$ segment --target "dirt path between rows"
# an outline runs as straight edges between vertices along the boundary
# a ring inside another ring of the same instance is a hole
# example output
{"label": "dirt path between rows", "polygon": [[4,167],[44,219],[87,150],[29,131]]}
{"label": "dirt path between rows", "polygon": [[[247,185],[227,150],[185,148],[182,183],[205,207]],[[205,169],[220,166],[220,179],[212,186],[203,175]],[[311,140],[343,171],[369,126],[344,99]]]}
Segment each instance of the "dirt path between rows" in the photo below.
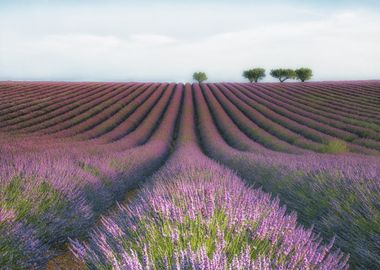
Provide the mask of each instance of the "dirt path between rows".
{"label": "dirt path between rows", "polygon": [[[76,258],[70,250],[68,244],[67,244],[61,254],[50,260],[47,265],[45,269],[46,270],[83,270],[87,269],[84,263]],[[129,191],[128,191],[126,196],[122,203],[128,203],[135,197],[139,190],[140,189],[136,188]],[[115,210],[117,206],[116,205],[107,213],[111,213]],[[95,227],[99,225],[100,225],[100,221],[101,219],[99,218],[95,226]],[[105,216],[108,214],[105,214],[101,216]]]}

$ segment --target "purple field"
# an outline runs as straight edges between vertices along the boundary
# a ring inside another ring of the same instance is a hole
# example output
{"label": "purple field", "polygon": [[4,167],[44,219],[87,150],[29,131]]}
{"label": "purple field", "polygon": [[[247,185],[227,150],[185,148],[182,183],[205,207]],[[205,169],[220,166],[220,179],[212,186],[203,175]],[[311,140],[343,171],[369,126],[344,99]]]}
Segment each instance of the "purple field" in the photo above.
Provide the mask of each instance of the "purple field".
{"label": "purple field", "polygon": [[176,84],[172,83],[74,83],[52,82],[0,82],[0,269],[49,269],[51,262],[62,254],[71,254],[71,264],[57,269],[72,269],[73,262],[80,269],[374,269],[380,269],[380,81],[353,81],[349,82],[268,83],[253,84],[231,83]]}

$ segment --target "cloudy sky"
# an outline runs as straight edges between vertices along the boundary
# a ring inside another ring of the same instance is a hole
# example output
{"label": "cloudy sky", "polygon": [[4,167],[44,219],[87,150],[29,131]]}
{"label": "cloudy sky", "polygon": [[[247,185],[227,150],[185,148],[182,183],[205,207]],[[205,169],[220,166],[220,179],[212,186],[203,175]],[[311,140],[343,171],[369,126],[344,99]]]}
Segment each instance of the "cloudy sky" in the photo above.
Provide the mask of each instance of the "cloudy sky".
{"label": "cloudy sky", "polygon": [[49,80],[102,81],[190,81],[192,72],[199,70],[206,71],[212,81],[242,81],[241,71],[250,67],[259,66],[268,69],[282,67],[296,68],[303,66],[311,67],[315,72],[314,80],[380,79],[380,0],[341,1],[306,1],[288,0],[282,1],[206,0],[202,1],[146,0],[132,1],[68,0],[64,1],[32,0],[0,0],[0,80]]}

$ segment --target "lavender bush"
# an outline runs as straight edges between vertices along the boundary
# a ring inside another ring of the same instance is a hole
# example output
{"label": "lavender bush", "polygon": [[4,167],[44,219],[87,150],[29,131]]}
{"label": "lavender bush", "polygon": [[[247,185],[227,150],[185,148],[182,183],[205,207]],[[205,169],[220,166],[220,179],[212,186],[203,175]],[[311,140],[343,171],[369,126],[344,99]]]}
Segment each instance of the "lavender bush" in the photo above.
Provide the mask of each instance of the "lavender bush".
{"label": "lavender bush", "polygon": [[11,210],[7,210],[1,207],[0,208],[0,263],[1,269],[29,269],[40,265],[46,262],[50,254],[46,245],[38,239],[36,231],[21,222],[16,221],[16,214]]}
{"label": "lavender bush", "polygon": [[[91,149],[89,143],[81,143],[51,139],[43,142],[39,139],[18,137],[10,143],[8,136],[0,136],[0,140],[4,139],[5,143],[0,143],[0,210],[7,214],[6,223],[4,217],[0,221],[1,246],[0,253],[0,269],[6,268],[15,269],[27,269],[32,265],[37,269],[42,269],[48,259],[55,255],[57,250],[68,241],[68,237],[76,237],[85,235],[101,213],[110,208],[114,202],[123,198],[127,190],[134,187],[137,182],[150,176],[162,163],[169,151],[177,113],[180,106],[182,92],[180,86],[176,92],[173,100],[168,108],[168,114],[164,116],[154,130],[145,127],[140,134],[148,139],[141,145],[130,143],[127,148],[128,137],[123,138],[123,143],[114,143],[118,146],[109,145],[107,151],[99,151],[107,148],[98,142],[93,144]],[[24,237],[29,234],[30,238]],[[8,230],[13,227],[13,231]]]}
{"label": "lavender bush", "polygon": [[329,154],[311,154],[294,155],[264,150],[259,150],[254,153],[250,153],[239,151],[226,143],[221,133],[213,122],[202,92],[195,88],[198,116],[200,137],[207,154],[235,171],[249,183],[262,186],[265,191],[279,195],[281,202],[287,205],[289,209],[297,211],[301,222],[307,226],[314,225],[317,232],[321,233],[326,238],[337,235],[337,246],[350,253],[350,265],[355,269],[376,269],[380,264],[379,230],[380,226],[380,163],[379,158],[352,154],[335,155]]}
{"label": "lavender bush", "polygon": [[129,205],[120,205],[118,211],[108,217],[102,218],[102,225],[92,233],[88,242],[72,241],[72,250],[77,257],[83,260],[90,269],[274,269],[300,269],[307,268],[330,269],[347,269],[347,257],[338,251],[331,251],[332,242],[328,245],[322,245],[318,236],[314,234],[311,229],[307,230],[297,225],[295,214],[285,215],[286,209],[280,206],[278,198],[273,200],[269,194],[248,187],[233,172],[206,158],[198,147],[196,139],[192,92],[190,87],[186,84],[176,150],[169,160],[142,189],[136,199]]}
{"label": "lavender bush", "polygon": [[300,157],[277,155],[264,156],[254,155],[235,157],[235,161],[228,162],[230,166],[238,171],[240,175],[252,183],[260,184],[266,191],[279,195],[281,201],[297,212],[302,223],[308,225],[314,224],[316,231],[321,232],[324,237],[330,237],[336,233],[336,244],[345,251],[350,253],[351,258],[350,263],[354,269],[376,269],[380,264],[380,183],[379,179],[380,171],[379,160],[350,155],[337,157],[333,155],[312,155]]}
{"label": "lavender bush", "polygon": [[83,244],[73,240],[72,250],[80,258],[84,260],[90,269],[267,269],[347,269],[347,257],[338,251],[331,251],[333,241],[328,245],[321,245],[321,240],[313,232],[297,225],[295,213],[285,215],[286,209],[280,206],[278,199],[272,200],[270,195],[259,190],[249,188],[231,171],[205,158],[198,149],[187,147],[176,153],[166,166],[153,176],[152,183],[144,187],[135,201],[129,206],[120,205],[118,211],[113,216],[102,219],[102,226],[92,233],[89,242]]}
{"label": "lavender bush", "polygon": [[[350,254],[350,268],[355,269],[378,269],[380,264],[380,173],[379,158],[348,154],[350,150],[378,156],[378,82],[354,83],[311,83],[302,87],[296,84],[281,85],[267,84],[255,88],[240,84],[209,84],[127,83],[90,84],[42,83],[0,83],[0,97],[0,200],[0,269],[43,269],[46,263],[68,239],[85,236],[100,215],[106,213],[115,201],[121,200],[129,189],[144,181],[159,168],[164,165],[144,187],[131,205],[119,207],[115,213],[102,219],[101,225],[86,242],[73,241],[72,250],[93,269],[348,269],[347,256],[335,250],[335,246]],[[226,168],[208,159],[203,152],[238,173],[239,177]],[[250,184],[262,186],[263,191],[246,186],[242,178]],[[309,229],[297,226],[296,215],[289,211],[296,211],[301,224]],[[340,155],[316,154],[311,152],[344,153]],[[335,244],[325,241],[336,236]],[[295,102],[303,105],[295,110]],[[293,105],[285,106],[289,98]],[[272,199],[269,193],[279,196]],[[314,233],[320,233],[324,240]]]}

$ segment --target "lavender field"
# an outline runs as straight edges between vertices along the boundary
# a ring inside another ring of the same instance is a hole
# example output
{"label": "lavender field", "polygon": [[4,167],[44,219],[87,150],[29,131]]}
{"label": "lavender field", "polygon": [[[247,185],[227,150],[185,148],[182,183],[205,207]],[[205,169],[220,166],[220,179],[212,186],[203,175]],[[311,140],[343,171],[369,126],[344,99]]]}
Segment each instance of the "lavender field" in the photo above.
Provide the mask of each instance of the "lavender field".
{"label": "lavender field", "polygon": [[[315,82],[299,83],[202,83],[198,84],[152,83],[122,83],[14,82],[0,82],[0,269],[75,269],[128,269],[354,269],[380,269],[380,81]],[[63,253],[71,262],[66,265],[57,260]]]}

